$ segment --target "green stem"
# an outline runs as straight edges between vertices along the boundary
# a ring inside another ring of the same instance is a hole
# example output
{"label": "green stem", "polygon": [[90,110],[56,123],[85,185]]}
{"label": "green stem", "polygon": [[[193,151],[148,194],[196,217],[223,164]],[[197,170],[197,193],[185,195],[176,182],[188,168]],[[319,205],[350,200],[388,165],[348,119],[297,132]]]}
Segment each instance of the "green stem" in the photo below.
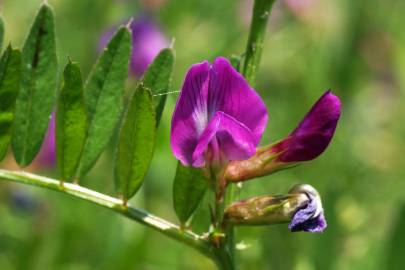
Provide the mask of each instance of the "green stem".
{"label": "green stem", "polygon": [[[267,24],[272,6],[275,0],[255,0],[254,5],[250,31],[245,54],[245,58],[242,73],[250,85],[254,85],[258,68],[260,63],[265,34],[266,34]],[[220,254],[222,253],[227,256],[227,257],[230,262],[230,269],[235,269],[235,232],[233,226],[228,226],[225,230],[226,237],[225,242],[221,250]],[[228,205],[235,200],[235,185],[230,185],[227,191],[225,205]]]}
{"label": "green stem", "polygon": [[229,240],[234,238],[232,233],[229,239],[228,232],[229,234],[228,228],[223,228],[223,215],[225,207],[228,203],[226,186],[224,182],[224,175],[225,169],[218,174],[218,173],[213,174],[216,179],[214,180],[215,186],[215,221],[213,235],[213,245],[215,248],[213,252],[215,253],[217,260],[219,269],[224,270],[235,270],[234,256],[232,246],[233,240],[231,241]]}
{"label": "green stem", "polygon": [[0,179],[8,180],[16,182],[44,188],[60,192],[76,198],[79,198],[93,203],[125,216],[141,224],[151,228],[169,237],[194,248],[215,261],[219,265],[217,254],[214,253],[211,244],[200,236],[192,232],[182,230],[177,226],[165,220],[148,213],[142,210],[128,206],[124,206],[122,200],[100,193],[72,183],[66,183],[60,184],[61,182],[57,180],[24,172],[9,171],[0,169]]}
{"label": "green stem", "polygon": [[[233,226],[229,226],[226,228],[226,235],[227,239],[226,243],[229,254],[232,260],[235,261],[235,231]],[[227,191],[225,207],[226,207],[230,204],[235,200],[235,194],[236,190],[235,189],[235,185],[230,185],[228,186]]]}
{"label": "green stem", "polygon": [[235,266],[233,258],[230,255],[225,246],[222,246],[217,249],[213,251],[215,252],[217,259],[217,264],[220,270],[235,270]]}
{"label": "green stem", "polygon": [[255,82],[255,80],[261,57],[262,50],[267,26],[268,18],[273,4],[276,0],[255,0],[254,4],[253,13],[250,30],[247,46],[245,54],[245,59],[243,69],[243,74],[248,82],[253,86]]}

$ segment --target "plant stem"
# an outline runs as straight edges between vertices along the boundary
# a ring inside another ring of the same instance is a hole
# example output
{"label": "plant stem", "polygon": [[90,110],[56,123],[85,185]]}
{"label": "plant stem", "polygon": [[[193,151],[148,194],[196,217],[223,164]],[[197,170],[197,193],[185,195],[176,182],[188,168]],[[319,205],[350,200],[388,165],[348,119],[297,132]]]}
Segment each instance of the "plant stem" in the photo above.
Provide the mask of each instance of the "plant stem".
{"label": "plant stem", "polygon": [[24,172],[9,171],[0,169],[0,179],[9,180],[15,182],[36,186],[60,192],[76,198],[79,198],[93,203],[125,216],[141,224],[151,228],[167,236],[194,248],[213,260],[219,265],[218,257],[213,251],[211,244],[200,236],[190,231],[181,230],[178,226],[144,211],[139,209],[124,205],[122,200],[100,193],[72,183],[64,183],[61,186],[61,182],[57,180]]}
{"label": "plant stem", "polygon": [[[232,260],[235,262],[235,233],[234,226],[229,226],[225,228],[226,230],[226,235],[227,239],[226,243],[227,245],[226,247]],[[235,200],[235,185],[232,184],[228,186],[227,191],[225,207],[226,207],[230,204]]]}
{"label": "plant stem", "polygon": [[[261,58],[262,50],[267,27],[268,20],[272,6],[275,0],[254,0],[254,6],[248,41],[245,54],[245,58],[242,73],[250,85],[254,86],[257,72]],[[228,226],[225,230],[225,236],[226,234],[225,242],[219,253],[227,256],[230,263],[228,269],[235,269],[235,232],[233,226]],[[225,206],[226,206],[233,202],[235,198],[235,185],[228,185],[226,197]]]}
{"label": "plant stem", "polygon": [[229,248],[229,239],[227,234],[228,232],[227,228],[223,227],[223,215],[225,207],[228,201],[227,200],[226,184],[225,182],[224,173],[226,170],[226,165],[219,172],[214,170],[214,173],[211,173],[211,176],[216,180],[213,180],[214,183],[215,195],[214,224],[213,223],[214,229],[211,235],[212,246],[214,247],[213,253],[214,253],[217,259],[217,264],[220,270],[234,270],[235,266],[233,253],[231,253],[232,248]]}
{"label": "plant stem", "polygon": [[217,264],[220,270],[235,270],[235,266],[233,258],[230,255],[225,246],[222,246],[215,250],[214,251],[217,257]]}
{"label": "plant stem", "polygon": [[245,59],[242,73],[250,84],[250,85],[254,86],[255,80],[261,57],[264,39],[266,32],[267,24],[271,9],[273,4],[276,0],[255,0],[254,3],[253,14],[251,23],[249,36],[246,50],[245,55]]}

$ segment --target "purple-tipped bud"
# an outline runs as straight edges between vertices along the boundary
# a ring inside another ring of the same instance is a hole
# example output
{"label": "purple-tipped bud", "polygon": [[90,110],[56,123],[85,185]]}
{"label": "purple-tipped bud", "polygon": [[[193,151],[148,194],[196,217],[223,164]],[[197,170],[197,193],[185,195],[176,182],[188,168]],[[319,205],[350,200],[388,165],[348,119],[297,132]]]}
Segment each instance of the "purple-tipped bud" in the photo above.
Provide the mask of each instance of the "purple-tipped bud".
{"label": "purple-tipped bud", "polygon": [[289,225],[289,229],[293,232],[299,231],[314,232],[323,232],[327,226],[322,205],[320,196],[318,192],[310,185],[305,184],[303,185],[297,185],[292,188],[289,193],[292,194],[305,194],[309,199],[304,206],[300,207],[300,208],[294,215]]}
{"label": "purple-tipped bud", "polygon": [[275,153],[281,153],[275,160],[283,162],[296,162],[312,160],[320,155],[328,146],[334,134],[341,111],[341,104],[339,98],[331,93],[331,91],[327,91],[313,106],[303,119],[298,126],[287,138],[271,147],[271,151]]}
{"label": "purple-tipped bud", "polygon": [[[158,26],[153,20],[152,18],[146,16],[142,16],[133,20],[130,25],[130,29],[132,33],[132,52],[130,64],[130,73],[137,77],[141,77],[160,50],[168,46],[168,42],[164,35]],[[107,31],[101,38],[99,44],[99,50],[103,49],[113,35],[115,28]]]}
{"label": "purple-tipped bud", "polygon": [[319,156],[328,146],[334,134],[341,111],[341,105],[338,97],[327,91],[313,106],[303,119],[298,126],[289,136],[277,143],[257,149],[256,154],[248,160],[231,162],[227,169],[226,177],[228,182],[237,182],[251,179],[257,177],[267,175],[286,168],[294,166],[301,162],[311,160]]}
{"label": "purple-tipped bud", "polygon": [[269,225],[281,223],[289,223],[289,229],[293,232],[299,231],[314,232],[321,232],[327,227],[323,212],[322,204],[318,193],[311,185],[297,185],[291,189],[288,195],[270,196],[264,196],[256,197],[234,203],[225,209],[224,218],[225,225],[250,226],[265,225]]}

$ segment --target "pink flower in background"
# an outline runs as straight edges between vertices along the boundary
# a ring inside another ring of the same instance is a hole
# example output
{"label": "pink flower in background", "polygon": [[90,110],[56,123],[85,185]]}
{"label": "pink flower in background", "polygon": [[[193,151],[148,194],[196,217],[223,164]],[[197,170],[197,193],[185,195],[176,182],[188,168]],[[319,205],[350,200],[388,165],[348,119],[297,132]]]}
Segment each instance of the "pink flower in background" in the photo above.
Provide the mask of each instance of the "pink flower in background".
{"label": "pink flower in background", "polygon": [[334,16],[328,12],[328,5],[331,3],[327,3],[317,0],[285,0],[283,2],[288,10],[298,19],[306,24],[309,24],[315,27],[318,27],[323,24],[328,24],[328,17]]}
{"label": "pink flower in background", "polygon": [[55,114],[53,113],[50,120],[46,136],[44,140],[40,150],[38,154],[32,164],[36,167],[47,168],[51,168],[55,166],[56,158],[55,132]]}
{"label": "pink flower in background", "polygon": [[[152,18],[144,15],[133,20],[130,26],[132,34],[132,52],[130,64],[130,73],[137,77],[141,77],[149,65],[160,50],[168,46],[169,44],[166,38],[158,26]],[[99,49],[102,50],[106,45],[116,29],[116,28],[107,31],[101,38],[99,44]]]}
{"label": "pink flower in background", "polygon": [[284,0],[284,1],[286,5],[293,13],[298,14],[308,13],[317,3],[317,0]]}

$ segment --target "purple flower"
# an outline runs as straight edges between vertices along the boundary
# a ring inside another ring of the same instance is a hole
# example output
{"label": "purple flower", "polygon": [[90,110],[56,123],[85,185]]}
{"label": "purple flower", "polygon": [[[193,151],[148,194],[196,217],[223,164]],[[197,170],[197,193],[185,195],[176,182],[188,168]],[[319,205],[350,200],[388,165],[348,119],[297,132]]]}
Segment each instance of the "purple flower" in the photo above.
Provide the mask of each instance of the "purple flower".
{"label": "purple flower", "polygon": [[54,166],[55,165],[56,157],[55,135],[55,116],[56,115],[52,114],[49,124],[47,133],[43,143],[39,152],[33,163],[34,163],[34,166],[38,166],[44,168],[50,168]]}
{"label": "purple flower", "polygon": [[[160,50],[168,46],[168,42],[156,23],[150,17],[142,16],[133,20],[130,26],[132,34],[132,52],[130,64],[130,72],[137,77],[141,77],[149,65],[153,60]],[[99,50],[101,50],[105,47],[115,30],[116,29],[107,31],[101,38],[99,44]]]}
{"label": "purple flower", "polygon": [[280,153],[280,156],[278,156],[277,161],[286,162],[296,162],[312,160],[320,155],[328,146],[334,134],[341,112],[341,106],[339,98],[332,94],[331,91],[327,91],[314,105],[297,127],[287,138],[276,144],[270,150],[275,153]]}
{"label": "purple flower", "polygon": [[267,110],[259,95],[251,88],[241,74],[237,72],[225,58],[219,56],[211,66],[207,61],[192,66],[187,73],[172,119],[171,136],[171,147],[175,156],[186,166],[202,167],[208,162],[209,164],[225,162],[229,160],[243,160],[255,155],[256,147],[259,142],[267,122]]}
{"label": "purple flower", "polygon": [[288,227],[293,232],[299,231],[312,232],[323,232],[327,226],[321,201],[319,194],[312,186],[308,185],[298,185],[291,190],[289,194],[305,193],[309,198],[308,202],[295,213]]}

